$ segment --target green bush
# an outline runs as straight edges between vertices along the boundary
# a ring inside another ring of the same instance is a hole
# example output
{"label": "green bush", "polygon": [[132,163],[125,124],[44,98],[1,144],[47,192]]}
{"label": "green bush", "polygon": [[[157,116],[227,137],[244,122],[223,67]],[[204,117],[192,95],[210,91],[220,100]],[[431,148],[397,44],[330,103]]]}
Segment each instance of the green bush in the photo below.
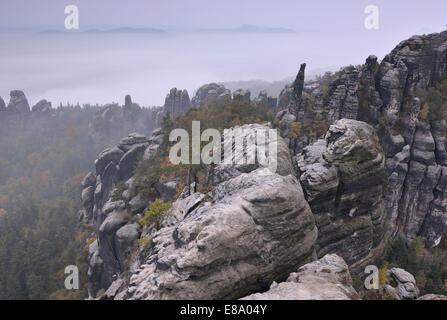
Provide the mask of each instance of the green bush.
{"label": "green bush", "polygon": [[150,203],[149,205],[149,209],[145,214],[143,218],[139,220],[140,225],[145,226],[153,226],[157,228],[158,229],[162,218],[166,216],[167,212],[171,207],[172,203],[168,202],[164,202],[160,199],[156,199],[155,201]]}
{"label": "green bush", "polygon": [[127,184],[126,186],[125,182],[119,182],[115,187],[114,191],[113,191],[111,199],[113,200],[111,201],[118,201],[122,199],[122,195],[125,190],[127,189]]}

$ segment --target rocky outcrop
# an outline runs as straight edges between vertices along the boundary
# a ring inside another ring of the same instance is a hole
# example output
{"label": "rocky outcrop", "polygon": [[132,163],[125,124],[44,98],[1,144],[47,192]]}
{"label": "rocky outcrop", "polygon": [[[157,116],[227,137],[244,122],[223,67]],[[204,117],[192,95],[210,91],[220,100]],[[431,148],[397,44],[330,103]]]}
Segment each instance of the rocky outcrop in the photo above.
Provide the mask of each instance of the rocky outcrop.
{"label": "rocky outcrop", "polygon": [[0,97],[0,112],[2,112],[6,111],[6,106],[4,100],[3,101],[2,97]]}
{"label": "rocky outcrop", "polygon": [[185,114],[191,107],[191,102],[187,90],[179,90],[176,88],[172,88],[167,96],[166,95],[165,102],[163,108],[163,113],[169,113],[171,117],[173,117],[178,114]]}
{"label": "rocky outcrop", "polygon": [[[434,84],[446,75],[447,32],[439,34],[411,38],[401,43],[380,64],[375,56],[369,56],[363,66],[343,68],[326,89],[319,85],[318,80],[305,86],[303,66],[295,82],[282,90],[278,104],[281,109],[276,116],[281,134],[277,139],[278,151],[277,168],[273,171],[258,162],[229,165],[212,165],[207,173],[209,192],[196,192],[196,187],[187,186],[156,226],[146,226],[141,230],[136,222],[148,205],[140,195],[132,193],[132,164],[141,156],[147,160],[157,151],[163,136],[157,130],[149,140],[137,135],[127,137],[116,147],[104,151],[96,162],[96,175],[91,174],[84,179],[82,199],[85,212],[90,212],[99,229],[97,242],[90,246],[89,292],[93,297],[100,288],[107,289],[104,297],[118,299],[296,299],[357,299],[357,294],[351,284],[348,267],[357,274],[366,264],[373,264],[380,260],[390,235],[411,241],[417,236],[423,236],[428,246],[436,246],[447,227],[447,175],[446,126],[443,120],[428,120],[420,115],[422,107],[417,92]],[[413,277],[403,270],[392,268],[388,275],[391,281],[383,290],[399,299],[415,299],[419,294]],[[231,99],[231,92],[219,84],[207,84],[198,90],[191,104],[198,107],[214,99]],[[160,181],[154,186],[163,200],[172,200],[177,192],[177,184],[173,181]],[[243,125],[247,129],[246,146],[257,146],[254,132],[264,125]],[[179,91],[175,91],[166,98],[173,110],[180,108]],[[119,201],[110,197],[118,182],[124,182],[123,191]],[[234,99],[247,100],[247,92],[234,93]],[[233,160],[245,156],[233,148]],[[145,248],[135,249],[135,243],[139,237]],[[320,260],[301,267],[316,257]],[[267,101],[264,95],[254,102]],[[158,110],[157,117],[164,112]]]}
{"label": "rocky outcrop", "polygon": [[[159,130],[155,130],[149,139],[142,135],[133,133],[122,139],[118,145],[107,149],[101,153],[95,163],[96,173],[88,173],[83,180],[82,202],[84,210],[83,221],[93,223],[98,229],[97,241],[90,246],[89,263],[89,292],[92,297],[101,289],[107,289],[117,278],[118,274],[128,270],[131,257],[136,250],[135,243],[140,235],[140,227],[135,221],[141,218],[140,214],[145,210],[148,204],[140,194],[135,194],[133,190],[133,178],[134,170],[138,160],[143,157],[147,150],[155,153],[162,142],[163,132]],[[118,183],[123,183],[118,188]]]}
{"label": "rocky outcrop", "polygon": [[18,90],[14,90],[10,92],[10,100],[8,104],[7,109],[10,113],[26,113],[30,111],[30,108],[27,100],[23,91]]}
{"label": "rocky outcrop", "polygon": [[328,95],[327,118],[331,123],[339,119],[345,118],[352,119],[357,119],[358,105],[358,100],[357,95],[359,80],[359,70],[352,66],[342,69],[339,76],[332,84]]}
{"label": "rocky outcrop", "polygon": [[131,132],[138,132],[144,135],[150,135],[153,130],[158,127],[161,122],[161,117],[159,120],[159,116],[162,112],[162,107],[142,108],[137,104],[133,102],[130,96],[126,96],[124,107],[116,104],[111,104],[99,107],[98,108],[89,126],[89,130],[93,139],[97,141],[107,142],[110,145],[116,144],[117,141]]}
{"label": "rocky outcrop", "polygon": [[346,300],[359,299],[358,294],[352,286],[352,280],[346,263],[340,257],[335,254],[329,254],[318,260],[300,267],[298,271],[291,273],[285,282],[278,283],[274,282],[271,286],[269,290],[263,293],[258,293],[242,298],[242,300]]}
{"label": "rocky outcrop", "polygon": [[421,109],[420,101],[416,96],[418,89],[427,88],[443,78],[447,69],[447,32],[425,36],[416,36],[400,43],[381,63],[376,75],[377,90],[383,102],[382,111],[382,116],[386,118],[390,126],[397,127],[400,132],[396,133],[391,129],[382,130],[384,147],[387,152],[390,183],[387,199],[387,205],[389,214],[393,219],[396,235],[400,235],[411,241],[417,236],[424,236],[427,246],[434,246],[438,244],[447,226],[447,210],[444,191],[445,153],[444,121],[427,121],[418,117]]}
{"label": "rocky outcrop", "polygon": [[231,99],[231,91],[223,86],[215,83],[211,83],[202,86],[199,88],[195,95],[192,99],[192,105],[196,108],[200,107],[200,106],[205,104],[210,101],[223,98],[226,99]]}
{"label": "rocky outcrop", "polygon": [[[326,95],[321,89],[303,90],[313,99],[309,105],[309,111],[299,109],[297,114],[286,110],[280,111],[277,116],[282,135],[289,145],[292,155],[300,155],[306,145],[314,143],[316,139],[315,135],[305,132],[294,138],[288,137],[291,128],[307,126],[312,134],[315,127],[333,124],[340,119],[345,118],[366,121],[376,129],[381,144],[385,152],[388,180],[385,202],[386,211],[393,229],[393,236],[401,236],[410,242],[417,236],[423,236],[428,247],[436,246],[447,228],[447,205],[444,179],[447,156],[445,142],[445,120],[440,119],[428,120],[420,116],[422,107],[417,91],[434,85],[445,77],[447,66],[447,30],[441,33],[422,36],[415,36],[402,42],[378,64],[376,56],[369,56],[364,65],[356,67],[351,66],[343,69],[335,75],[335,79],[330,83]],[[293,99],[294,87],[290,85],[284,88],[279,99],[279,106],[287,107]],[[313,121],[318,118],[325,118],[326,123]]]}
{"label": "rocky outcrop", "polygon": [[261,90],[259,93],[258,97],[254,100],[255,103],[259,105],[265,105],[270,110],[275,111],[277,107],[277,98],[274,98],[268,95],[266,90]]}
{"label": "rocky outcrop", "polygon": [[385,284],[383,287],[384,292],[390,296],[397,300],[410,300],[417,299],[419,295],[419,290],[416,284],[416,281],[413,275],[404,270],[400,268],[393,268],[387,271],[386,275],[390,280],[390,284]]}
{"label": "rocky outcrop", "polygon": [[251,100],[250,99],[251,94],[249,90],[245,89],[239,89],[233,92],[233,99],[238,100],[238,99],[246,102]]}
{"label": "rocky outcrop", "polygon": [[47,113],[52,111],[53,110],[51,104],[51,102],[46,101],[48,100],[42,99],[44,100],[40,100],[37,104],[32,107],[32,112]]}
{"label": "rocky outcrop", "polygon": [[318,256],[322,257],[328,253],[335,253],[340,256],[351,266],[355,269],[372,261],[382,253],[386,242],[386,215],[384,201],[386,178],[385,155],[373,128],[368,124],[354,120],[342,119],[330,127],[324,140],[320,140],[305,148],[302,155],[298,155],[295,159],[300,179],[307,199],[315,216],[319,234],[317,245]]}
{"label": "rocky outcrop", "polygon": [[[243,172],[228,170],[232,175],[215,181],[213,190],[207,194],[195,193],[191,195],[184,194],[173,205],[161,228],[150,236],[151,247],[148,256],[140,257],[139,266],[130,278],[128,288],[116,296],[120,299],[223,299],[239,298],[251,293],[268,288],[272,282],[285,280],[287,275],[314,257],[314,244],[317,236],[317,232],[312,214],[303,194],[300,184],[294,176],[289,154],[279,159],[277,174],[258,164],[247,169]],[[288,153],[287,146],[283,143],[283,150]],[[256,128],[250,125],[251,131]]]}

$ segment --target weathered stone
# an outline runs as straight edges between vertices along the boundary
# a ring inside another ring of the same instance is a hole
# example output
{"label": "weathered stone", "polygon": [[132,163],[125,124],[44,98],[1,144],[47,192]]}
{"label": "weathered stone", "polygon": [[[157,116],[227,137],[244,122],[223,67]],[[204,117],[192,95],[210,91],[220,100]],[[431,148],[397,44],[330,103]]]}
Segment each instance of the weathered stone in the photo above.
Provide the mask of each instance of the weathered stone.
{"label": "weathered stone", "polygon": [[123,155],[119,162],[119,171],[121,180],[127,180],[132,177],[138,160],[140,156],[142,156],[147,146],[143,144],[139,144],[134,146],[128,151]]}
{"label": "weathered stone", "polygon": [[6,105],[3,99],[2,98],[1,96],[0,99],[0,112],[6,111]]}
{"label": "weathered stone", "polygon": [[163,109],[164,114],[169,113],[171,117],[173,117],[179,114],[184,114],[192,107],[191,102],[187,90],[179,90],[176,88],[172,88],[169,93],[166,97]]}
{"label": "weathered stone", "polygon": [[387,272],[386,276],[391,279],[391,285],[386,283],[383,287],[385,293],[393,296],[397,300],[401,300],[416,299],[419,295],[419,290],[416,285],[416,281],[413,275],[404,270],[400,268],[392,268]]}
{"label": "weathered stone", "polygon": [[42,99],[44,100],[40,100],[37,104],[32,107],[32,112],[36,112],[45,113],[50,112],[53,110],[51,104],[51,102],[46,101],[48,100]]}
{"label": "weathered stone", "polygon": [[92,172],[89,172],[84,178],[81,183],[84,188],[91,186],[94,186],[96,182],[96,178]]}
{"label": "weathered stone", "polygon": [[325,256],[319,260],[302,266],[298,271],[290,274],[286,282],[277,283],[273,283],[268,291],[262,293],[258,293],[242,298],[242,300],[346,300],[359,299],[358,294],[352,286],[352,280],[346,263],[340,257],[335,254],[325,255]]}
{"label": "weathered stone", "polygon": [[385,156],[374,130],[371,126],[363,122],[343,118],[330,127],[324,140],[320,140],[304,149],[303,154],[296,157],[296,161],[305,194],[315,216],[319,234],[317,250],[319,258],[328,253],[335,253],[344,258],[347,263],[357,269],[369,262],[373,261],[382,253],[389,235],[386,231],[386,214],[383,200],[386,180]]}
{"label": "weathered stone", "polygon": [[30,108],[27,100],[23,91],[18,90],[14,90],[10,92],[10,100],[7,107],[7,111],[8,111],[12,113],[25,113],[30,112]]}
{"label": "weathered stone", "polygon": [[227,89],[222,85],[214,83],[210,83],[200,87],[191,101],[193,106],[197,108],[201,106],[214,99],[224,98],[231,99],[231,91]]}
{"label": "weathered stone", "polygon": [[113,147],[107,149],[100,153],[100,154],[95,162],[96,173],[99,175],[102,175],[105,168],[111,163],[117,165],[124,154],[124,152],[117,147]]}
{"label": "weathered stone", "polygon": [[127,224],[122,227],[116,232],[115,239],[115,250],[117,258],[120,264],[122,270],[124,270],[132,253],[136,249],[133,245],[135,241],[139,238],[139,231],[140,226],[136,223],[132,224]]}
{"label": "weathered stone", "polygon": [[132,214],[134,214],[141,213],[147,206],[147,202],[145,202],[142,198],[140,194],[137,195],[130,200],[129,205]]}

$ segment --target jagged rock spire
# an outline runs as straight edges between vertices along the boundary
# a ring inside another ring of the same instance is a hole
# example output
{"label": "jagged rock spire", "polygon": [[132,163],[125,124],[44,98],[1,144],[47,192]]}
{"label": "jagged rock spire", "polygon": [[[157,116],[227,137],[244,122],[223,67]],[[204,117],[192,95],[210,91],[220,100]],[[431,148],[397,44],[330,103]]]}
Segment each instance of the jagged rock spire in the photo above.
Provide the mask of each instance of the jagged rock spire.
{"label": "jagged rock spire", "polygon": [[304,83],[305,73],[306,63],[302,63],[304,64],[301,64],[300,69],[295,80],[293,84],[293,106],[295,114],[296,115],[297,115],[301,105],[302,92],[304,87]]}

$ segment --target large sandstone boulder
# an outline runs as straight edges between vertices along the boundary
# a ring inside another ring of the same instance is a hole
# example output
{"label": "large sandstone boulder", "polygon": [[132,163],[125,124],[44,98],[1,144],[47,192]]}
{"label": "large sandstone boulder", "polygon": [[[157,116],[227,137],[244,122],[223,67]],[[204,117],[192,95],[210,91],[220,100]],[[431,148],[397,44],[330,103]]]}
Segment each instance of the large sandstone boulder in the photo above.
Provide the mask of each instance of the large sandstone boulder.
{"label": "large sandstone boulder", "polygon": [[191,107],[191,102],[187,90],[179,90],[176,88],[172,88],[167,96],[166,95],[165,102],[163,108],[164,113],[169,112],[170,116],[173,117],[178,114],[185,114]]}
{"label": "large sandstone boulder", "polygon": [[[136,215],[143,212],[147,205],[147,201],[142,199],[141,195],[135,195],[131,189],[134,179],[131,178],[138,159],[148,152],[152,154],[156,152],[162,141],[163,133],[160,129],[155,129],[149,139],[139,133],[132,133],[123,138],[116,147],[109,148],[102,152],[96,162],[96,174],[88,173],[82,181],[83,190],[82,194],[83,206],[89,220],[93,216],[93,223],[98,227],[98,241],[91,248],[91,254],[89,254],[89,295],[95,297],[98,290],[108,288],[116,279],[118,274],[128,269],[132,255],[135,251],[134,242],[139,236],[139,225],[133,222],[139,219]],[[107,297],[117,290],[113,289],[107,293]],[[124,184],[117,187],[120,182]],[[116,191],[122,191],[121,195]]]}
{"label": "large sandstone boulder", "polygon": [[251,293],[268,288],[273,281],[284,281],[288,274],[314,257],[314,246],[317,236],[317,231],[312,213],[304,197],[300,184],[294,176],[287,147],[280,148],[285,154],[278,158],[278,171],[274,172],[258,164],[244,170],[227,170],[231,174],[215,181],[214,190],[207,195],[196,193],[179,199],[174,203],[162,228],[151,237],[152,245],[148,256],[130,278],[128,289],[120,294],[118,298],[135,299],[226,299],[239,298]]}
{"label": "large sandstone boulder", "polygon": [[352,280],[346,263],[340,257],[335,254],[328,254],[319,260],[300,267],[298,271],[290,274],[286,282],[277,283],[273,283],[268,291],[262,293],[258,293],[242,298],[242,300],[346,300],[359,299],[358,294],[352,286]]}
{"label": "large sandstone boulder", "polygon": [[193,106],[197,108],[201,106],[214,99],[218,99],[223,98],[231,99],[231,91],[223,86],[215,83],[209,83],[211,84],[206,84],[200,87],[191,101]]}
{"label": "large sandstone boulder", "polygon": [[2,97],[0,97],[0,112],[6,111],[6,106],[4,100],[3,101]]}
{"label": "large sandstone boulder", "polygon": [[320,140],[304,149],[304,153],[295,158],[304,192],[314,214],[319,232],[318,244],[317,248],[319,258],[329,253],[335,253],[342,257],[350,266],[358,267],[376,259],[383,250],[389,235],[386,229],[386,214],[384,204],[384,199],[386,180],[385,156],[374,130],[370,125],[356,120],[342,119],[330,127],[324,140]]}
{"label": "large sandstone boulder", "polygon": [[13,113],[26,113],[30,111],[30,108],[27,100],[23,91],[18,90],[14,90],[10,92],[10,100],[8,105],[7,110]]}
{"label": "large sandstone boulder", "polygon": [[[163,228],[152,239],[152,253],[147,260],[131,278],[127,294],[128,299],[209,299],[238,298],[269,286],[274,281],[281,281],[289,273],[313,257],[313,246],[317,236],[312,214],[304,198],[298,181],[292,175],[282,176],[272,173],[266,169],[257,169],[255,171],[237,176],[218,185],[212,195],[211,201],[203,203],[190,212],[177,225]],[[182,217],[181,213],[173,212],[172,215]]]}
{"label": "large sandstone boulder", "polygon": [[118,164],[121,158],[124,154],[124,152],[119,148],[115,146],[116,147],[109,148],[105,150],[99,155],[97,160],[95,162],[96,173],[99,175],[102,175],[104,170],[108,165],[112,163],[116,165]]}
{"label": "large sandstone boulder", "polygon": [[419,295],[419,290],[416,284],[416,281],[413,275],[412,275],[403,269],[399,268],[393,268],[388,270],[386,274],[387,277],[390,278],[390,284],[384,284],[383,288],[386,294],[391,295],[394,299],[398,300],[402,300],[417,299]]}
{"label": "large sandstone boulder", "polygon": [[255,103],[256,103],[259,105],[265,105],[270,110],[276,110],[277,106],[277,98],[274,98],[268,95],[266,90],[261,90],[259,93],[258,97],[255,99]]}
{"label": "large sandstone boulder", "polygon": [[42,99],[44,100],[40,100],[37,104],[32,107],[32,112],[36,112],[45,113],[50,112],[53,110],[51,104],[51,102],[46,101],[48,100]]}
{"label": "large sandstone boulder", "polygon": [[239,89],[233,92],[233,99],[237,100],[241,100],[246,102],[249,101],[250,101],[251,92],[247,89]]}

